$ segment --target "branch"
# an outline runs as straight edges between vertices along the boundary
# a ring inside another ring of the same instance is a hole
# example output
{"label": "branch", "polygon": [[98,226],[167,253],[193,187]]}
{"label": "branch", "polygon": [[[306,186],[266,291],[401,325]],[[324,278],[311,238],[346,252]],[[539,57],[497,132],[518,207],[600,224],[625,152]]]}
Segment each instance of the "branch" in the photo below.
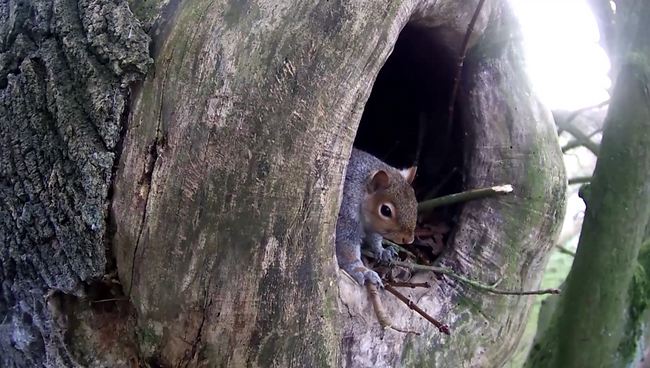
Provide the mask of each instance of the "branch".
{"label": "branch", "polygon": [[458,170],[458,168],[454,167],[439,183],[431,192],[429,192],[425,198],[425,200],[433,199],[440,189],[442,189]]}
{"label": "branch", "polygon": [[402,282],[387,282],[384,284],[390,285],[394,287],[405,287],[414,288],[418,287],[429,288],[431,287],[431,283],[427,282],[418,283]]}
{"label": "branch", "polygon": [[469,285],[477,289],[495,294],[504,295],[532,295],[555,294],[560,294],[560,289],[549,289],[526,291],[510,291],[498,289],[492,286],[486,285],[457,274],[450,270],[445,268],[432,266],[427,266],[405,262],[399,261],[393,261],[393,264],[414,269],[433,271],[433,272],[443,274]]}
{"label": "branch", "polygon": [[[570,123],[568,122],[564,122],[557,118],[556,124],[575,137],[577,144],[581,145],[590,150],[594,155],[598,157],[600,149],[599,145],[594,142],[585,134],[579,129]],[[567,148],[567,149],[563,148],[562,151],[563,153],[571,147]]]}
{"label": "branch", "polygon": [[[532,295],[555,294],[562,292],[558,289],[549,289],[526,291],[510,291],[498,289],[493,286],[486,285],[457,274],[451,270],[446,268],[433,266],[428,266],[407,262],[392,260],[391,264],[411,269],[412,270],[417,270],[432,271],[432,272],[445,275],[464,283],[477,289],[487,292],[500,295]],[[362,254],[372,258],[377,259],[373,253],[366,250],[362,250]]]}
{"label": "branch", "polygon": [[566,254],[570,256],[575,257],[576,253],[567,248],[561,245],[556,245],[556,247],[561,253]]}
{"label": "branch", "polygon": [[454,204],[460,202],[491,196],[497,194],[506,194],[513,191],[512,185],[506,184],[507,185],[495,186],[486,188],[476,189],[449,195],[421,202],[418,205],[418,212],[422,212],[429,211],[437,207],[441,206]]}
{"label": "branch", "polygon": [[366,285],[369,297],[376,315],[381,325],[384,329],[391,328],[399,332],[406,333],[411,333],[417,335],[421,335],[421,333],[417,331],[408,330],[399,328],[392,325],[392,323],[388,317],[387,313],[383,306],[379,297],[377,286],[373,283],[367,282]]}
{"label": "branch", "polygon": [[581,114],[587,111],[594,109],[598,109],[603,107],[609,105],[610,101],[609,100],[605,100],[595,105],[584,107],[576,110],[569,114],[566,120],[566,123],[570,123]]}
{"label": "branch", "polygon": [[561,149],[563,153],[572,148],[582,145],[591,151],[594,155],[598,156],[600,148],[598,144],[594,143],[590,138],[591,136],[584,133],[574,125],[572,123],[575,118],[586,111],[593,109],[600,108],[609,104],[609,99],[596,105],[583,108],[574,111],[565,119],[555,118],[557,114],[553,114],[556,125],[562,130],[566,131],[575,137],[575,141],[569,142],[566,146]]}
{"label": "branch", "polygon": [[473,16],[468,25],[467,29],[460,52],[458,62],[454,83],[449,103],[448,112],[447,135],[444,152],[447,153],[447,146],[450,139],[451,128],[453,123],[454,107],[461,77],[466,53],[473,30],[481,10],[486,0],[479,0]]}
{"label": "branch", "polygon": [[[561,147],[562,152],[565,153],[570,150],[578,147],[582,147],[583,146],[582,142],[576,139],[574,139],[566,144],[565,146]],[[587,139],[591,140],[591,138],[595,136],[597,134],[602,132],[602,128],[598,128],[587,136]],[[558,135],[561,134],[560,132]]]}
{"label": "branch", "polygon": [[419,122],[418,141],[416,149],[416,153],[415,160],[413,166],[419,167],[420,158],[422,150],[424,143],[424,138],[426,134],[426,129],[428,120],[425,114],[421,111],[419,118]]}
{"label": "branch", "polygon": [[583,184],[591,182],[592,178],[591,176],[586,176],[584,177],[577,177],[570,179],[569,178],[568,184],[570,185],[579,184]]}
{"label": "branch", "polygon": [[400,300],[406,304],[409,308],[415,311],[430,322],[439,329],[439,331],[448,335],[451,333],[448,326],[443,324],[435,319],[425,312],[420,308],[412,301],[402,294],[398,292],[395,288],[390,285],[385,285],[385,290],[396,296]]}
{"label": "branch", "polygon": [[406,253],[406,254],[414,259],[417,259],[417,256],[408,250],[401,246],[387,239],[383,239],[382,241],[382,245],[387,246],[391,246],[395,248],[397,250]]}

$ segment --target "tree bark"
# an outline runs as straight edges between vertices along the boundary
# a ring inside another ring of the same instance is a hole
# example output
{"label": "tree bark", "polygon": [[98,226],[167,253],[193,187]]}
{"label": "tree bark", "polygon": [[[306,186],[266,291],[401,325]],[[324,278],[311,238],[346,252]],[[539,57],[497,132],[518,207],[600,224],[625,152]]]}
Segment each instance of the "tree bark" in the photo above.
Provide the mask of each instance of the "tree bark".
{"label": "tree bark", "polygon": [[650,32],[643,22],[650,14],[650,4],[643,1],[631,1],[619,4],[617,11],[618,36],[616,57],[620,66],[604,128],[600,154],[591,184],[586,194],[587,209],[575,260],[568,277],[563,295],[548,305],[555,305],[555,313],[545,313],[548,327],[541,328],[525,367],[629,367],[644,350],[637,345],[643,340],[643,326],[650,293],[647,271],[650,266],[650,243],[642,245],[650,214],[650,105],[648,98],[648,63],[650,52],[647,42]]}
{"label": "tree bark", "polygon": [[[417,273],[413,281],[432,281],[434,288],[405,293],[427,311],[451,326],[452,334],[447,338],[387,293],[380,294],[393,324],[425,332],[417,338],[380,328],[364,289],[338,271],[334,254],[334,231],[346,162],[372,84],[407,22],[421,28],[428,36],[441,38],[448,53],[455,58],[478,1],[392,1],[351,3],[328,1],[309,3],[301,1],[217,2],[204,0],[131,2],[130,7],[154,40],[150,49],[156,64],[143,83],[133,88],[131,105],[125,110],[123,135],[109,149],[115,156],[100,165],[104,171],[88,173],[86,167],[96,167],[92,155],[63,157],[61,165],[77,162],[72,174],[81,178],[69,207],[81,214],[66,222],[75,235],[57,239],[66,254],[54,267],[56,256],[39,249],[52,245],[37,237],[32,248],[15,246],[3,240],[21,233],[22,203],[3,210],[9,220],[2,228],[3,282],[14,286],[3,288],[2,328],[9,333],[2,343],[4,362],[18,366],[41,364],[53,366],[131,366],[138,362],[152,366],[250,366],[385,367],[390,366],[499,367],[514,351],[534,298],[487,295],[447,279],[439,280],[429,273]],[[505,184],[514,185],[513,195],[470,202],[461,207],[449,250],[440,263],[489,285],[501,280],[500,288],[529,289],[538,286],[548,251],[553,247],[564,215],[565,176],[550,113],[536,100],[524,71],[517,25],[507,2],[487,1],[476,25],[465,64],[456,112],[463,131],[463,186],[467,189]],[[33,149],[27,134],[13,139],[8,132],[21,131],[16,119],[3,116],[3,197],[11,198],[19,172],[11,171],[23,152],[12,153],[5,165],[5,149],[19,144]],[[86,228],[87,195],[82,184],[102,178],[92,218],[103,231],[96,234]],[[77,277],[73,286],[52,288],[45,282],[33,297],[28,292],[45,274],[60,283],[53,269],[65,269]],[[125,297],[95,279],[116,267]],[[17,278],[12,264],[39,254],[42,263],[26,263],[34,271]],[[129,49],[137,73],[146,70],[142,43],[138,51]],[[58,335],[25,327],[38,318],[61,331]],[[139,27],[123,28],[118,40],[128,39]],[[31,336],[30,344],[49,347],[45,350],[21,345],[23,336]],[[54,86],[68,86],[69,79],[48,79]],[[90,110],[71,122],[87,121],[95,109]],[[55,151],[71,144],[64,140],[51,145]],[[81,10],[104,2],[78,2]],[[18,79],[15,68],[3,72],[12,80]],[[48,300],[60,314],[45,312]],[[58,35],[59,48],[67,46],[65,35]],[[5,100],[18,94],[4,89]],[[112,163],[119,165],[114,177],[110,176]],[[53,128],[35,125],[34,133]],[[93,272],[79,273],[90,263]],[[101,212],[110,199],[110,213]],[[103,65],[115,64],[98,56]],[[21,104],[9,101],[4,109]],[[48,159],[36,158],[34,167]],[[64,190],[54,186],[52,196]],[[42,296],[51,288],[59,292]]]}
{"label": "tree bark", "polygon": [[0,2],[0,163],[0,325],[0,365],[4,367],[71,367],[85,362],[82,346],[73,346],[81,340],[90,348],[99,339],[105,348],[97,357],[129,358],[127,352],[120,348],[116,355],[110,344],[120,339],[119,332],[126,327],[126,320],[114,320],[114,325],[102,331],[103,335],[87,335],[83,329],[76,334],[68,333],[80,321],[96,324],[108,322],[113,315],[98,307],[96,314],[91,313],[85,298],[101,289],[93,286],[104,275],[111,256],[106,253],[107,228],[106,219],[113,165],[117,160],[124,111],[128,103],[128,84],[143,77],[152,62],[146,49],[150,39],[132,15],[125,2],[110,0],[84,1],[60,0],[4,1]]}

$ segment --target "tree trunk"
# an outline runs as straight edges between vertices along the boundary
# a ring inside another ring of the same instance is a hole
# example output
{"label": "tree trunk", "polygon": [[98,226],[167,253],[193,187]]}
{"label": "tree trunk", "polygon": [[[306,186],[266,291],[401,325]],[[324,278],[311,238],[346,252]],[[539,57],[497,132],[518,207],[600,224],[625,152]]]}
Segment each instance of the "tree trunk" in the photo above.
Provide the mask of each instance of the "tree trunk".
{"label": "tree trunk", "polygon": [[[151,50],[155,65],[142,84],[133,89],[130,108],[116,112],[125,112],[121,139],[92,145],[106,128],[117,134],[121,120],[94,119],[97,108],[92,93],[71,94],[73,85],[87,89],[112,79],[98,72],[76,82],[46,64],[49,79],[35,71],[33,77],[50,84],[35,91],[24,91],[27,66],[2,69],[10,82],[5,90],[2,120],[3,198],[16,201],[2,210],[3,327],[7,332],[0,340],[6,365],[93,366],[133,366],[139,361],[153,367],[190,366],[364,367],[375,366],[497,367],[507,360],[515,348],[535,298],[489,295],[425,272],[416,274],[413,281],[430,280],[434,288],[405,292],[417,304],[452,327],[448,338],[386,292],[380,295],[394,325],[424,332],[418,337],[380,328],[365,291],[337,269],[334,253],[334,231],[347,158],[374,82],[407,23],[441,48],[440,58],[455,59],[478,1],[305,2],[301,1],[218,2],[203,0],[169,1],[132,1],[131,8],[153,39]],[[454,123],[458,130],[464,189],[511,183],[516,190],[509,196],[472,201],[459,208],[454,233],[441,263],[466,276],[507,289],[535,288],[539,283],[548,252],[554,245],[564,213],[565,176],[550,113],[536,100],[523,68],[519,31],[507,2],[487,1],[475,26],[462,77]],[[138,36],[143,43],[120,54],[137,73],[145,71],[144,37],[132,18],[120,18],[120,37],[99,37],[105,47],[76,49],[66,65],[117,65],[103,49]],[[51,226],[52,231],[31,237],[22,221],[40,210],[29,208],[37,205],[71,212],[67,217],[44,214],[30,226]],[[26,169],[16,169],[21,158],[43,144],[30,138],[55,136],[47,148],[61,156],[57,167],[47,155],[34,157]],[[97,30],[66,7],[91,45],[93,33],[112,33],[114,24]],[[69,32],[50,33],[55,53],[69,46]],[[32,0],[29,6],[55,18],[63,12],[48,12],[48,4]],[[449,96],[422,96],[432,106],[445,106]],[[3,32],[26,33],[40,21],[12,29],[6,21]],[[17,192],[29,183],[26,174],[35,175],[38,190]],[[64,108],[52,105],[55,98],[78,115],[58,118]],[[89,0],[78,2],[81,12],[105,3]],[[125,297],[120,296],[110,272],[116,269]],[[6,114],[24,104],[33,109],[18,116]],[[23,54],[46,52],[38,43]],[[28,120],[41,113],[50,118],[45,122]],[[436,139],[443,122],[428,131]],[[109,276],[97,283],[105,268]],[[120,165],[111,177],[112,164]],[[110,200],[109,214],[102,212]]]}
{"label": "tree trunk", "polygon": [[[126,319],[116,319],[123,311],[100,305],[90,306],[86,298],[108,292],[109,287],[102,287],[101,278],[112,261],[106,245],[108,238],[106,220],[113,169],[120,152],[120,133],[128,100],[128,84],[144,76],[152,61],[146,49],[150,40],[130,11],[126,2],[110,0],[85,1],[63,0],[38,0],[24,1],[2,0],[0,4],[1,57],[0,64],[0,276],[0,365],[4,367],[73,367],[75,361],[83,365],[93,343],[102,343],[101,358],[108,355],[128,359],[128,351],[112,347],[124,329],[131,328]],[[104,361],[105,366],[121,366],[116,362]],[[88,330],[100,328],[97,334],[88,335]],[[88,324],[75,330],[82,320]],[[85,347],[84,337],[92,338]]]}
{"label": "tree trunk", "polygon": [[642,354],[643,327],[650,293],[647,270],[650,270],[650,242],[642,246],[650,214],[650,113],[647,91],[650,50],[647,42],[650,32],[644,21],[650,16],[650,3],[643,1],[631,1],[617,6],[617,53],[614,57],[620,67],[605,124],[600,152],[592,183],[586,192],[587,209],[575,260],[566,282],[564,294],[548,306],[555,305],[554,313],[546,312],[545,322],[539,332],[525,367],[632,367]]}

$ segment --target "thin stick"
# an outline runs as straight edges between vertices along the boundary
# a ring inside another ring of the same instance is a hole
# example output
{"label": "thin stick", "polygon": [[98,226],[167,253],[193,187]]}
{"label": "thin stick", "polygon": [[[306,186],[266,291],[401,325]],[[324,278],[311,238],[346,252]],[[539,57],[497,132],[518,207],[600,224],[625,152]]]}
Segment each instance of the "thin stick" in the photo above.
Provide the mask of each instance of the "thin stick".
{"label": "thin stick", "polygon": [[426,197],[425,196],[425,200],[433,199],[440,189],[442,189],[453,176],[453,174],[459,169],[455,166],[432,191],[428,193]]}
{"label": "thin stick", "polygon": [[385,239],[382,240],[382,245],[387,246],[392,246],[399,251],[403,252],[415,259],[416,257],[417,259],[416,255],[411,252],[403,247],[389,240]]}
{"label": "thin stick", "polygon": [[445,275],[455,279],[482,291],[500,295],[532,295],[555,294],[560,294],[560,289],[549,289],[525,291],[510,291],[498,289],[492,286],[486,285],[457,274],[450,270],[445,268],[432,266],[427,266],[405,262],[399,261],[393,261],[393,264],[405,267],[409,267],[412,269],[426,270],[431,271]]}
{"label": "thin stick", "polygon": [[566,254],[570,256],[575,257],[576,253],[567,248],[561,245],[556,245],[556,247],[561,253]]}
{"label": "thin stick", "polygon": [[565,120],[557,118],[555,118],[555,113],[554,116],[556,125],[562,130],[566,131],[570,134],[574,136],[577,142],[567,144],[567,147],[562,149],[563,153],[574,145],[578,143],[591,151],[598,158],[600,146],[591,140],[589,136],[576,127],[572,122],[576,117],[588,110],[605,107],[604,106],[610,103],[608,99],[594,106],[590,106],[576,110],[569,115]]}
{"label": "thin stick", "polygon": [[440,332],[450,335],[450,331],[448,326],[443,324],[435,319],[425,312],[420,308],[412,301],[398,291],[390,285],[385,285],[385,290],[389,292],[394,295],[403,302],[411,309],[415,311],[430,322],[439,329]]}
{"label": "thin stick", "polygon": [[591,182],[592,178],[591,176],[587,176],[585,177],[579,177],[573,178],[568,180],[568,184],[571,185],[578,184],[582,184]]}
{"label": "thin stick", "polygon": [[97,300],[91,301],[91,303],[97,303],[110,302],[115,301],[128,300],[128,298],[124,297],[120,298],[113,298]]}
{"label": "thin stick", "polygon": [[422,212],[429,211],[437,207],[475,199],[483,198],[497,194],[506,194],[513,191],[512,185],[506,184],[507,185],[496,186],[487,188],[475,189],[463,192],[436,198],[418,203],[418,212]]}
{"label": "thin stick", "polygon": [[377,286],[373,283],[367,282],[366,286],[370,300],[376,315],[382,328],[391,328],[399,332],[406,333],[411,333],[417,335],[421,335],[421,332],[403,329],[393,326],[381,301],[379,297]]}
{"label": "thin stick", "polygon": [[[486,285],[457,274],[451,270],[446,268],[433,266],[427,266],[414,263],[393,260],[391,263],[395,265],[408,268],[412,270],[419,270],[430,271],[448,276],[461,282],[480,290],[491,293],[501,295],[534,295],[555,294],[559,294],[562,292],[558,289],[547,289],[527,291],[511,291],[498,289],[494,286]],[[374,254],[366,250],[362,250],[362,254],[370,257],[375,258]]]}
{"label": "thin stick", "polygon": [[415,287],[431,288],[431,284],[428,282],[417,283],[403,282],[388,282],[384,283],[392,286],[397,287],[402,287],[417,288]]}
{"label": "thin stick", "polygon": [[413,166],[419,167],[420,159],[421,154],[424,143],[424,139],[426,132],[426,128],[428,120],[425,114],[421,112],[419,118],[418,142],[417,144],[415,160]]}
{"label": "thin stick", "polygon": [[592,106],[589,106],[578,109],[574,111],[567,117],[566,121],[567,123],[571,123],[576,117],[585,112],[594,109],[598,109],[603,107],[609,104],[610,100],[609,99]]}
{"label": "thin stick", "polygon": [[[475,25],[481,10],[484,4],[485,0],[479,0],[471,21],[468,25],[467,29],[460,52],[458,62],[454,83],[449,103],[448,111],[447,136],[446,142],[450,141],[449,137],[451,132],[451,128],[453,123],[454,109],[455,102],[457,95],[466,53],[471,36]],[[447,153],[447,143],[445,143],[445,149],[443,152]]]}

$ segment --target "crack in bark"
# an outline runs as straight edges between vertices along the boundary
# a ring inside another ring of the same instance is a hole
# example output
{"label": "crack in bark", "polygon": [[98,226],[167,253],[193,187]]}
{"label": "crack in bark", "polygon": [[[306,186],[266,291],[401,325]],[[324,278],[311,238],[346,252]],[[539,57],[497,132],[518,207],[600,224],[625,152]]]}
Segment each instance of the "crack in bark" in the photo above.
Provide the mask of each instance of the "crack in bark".
{"label": "crack in bark", "polygon": [[195,357],[198,349],[201,343],[203,328],[205,324],[206,319],[207,309],[211,306],[212,302],[212,298],[209,298],[208,296],[210,292],[211,280],[208,280],[208,284],[205,290],[205,299],[204,304],[202,308],[202,319],[197,331],[196,336],[191,344],[191,349],[186,352],[185,356],[179,363],[179,365],[185,361],[184,367],[187,368],[192,361]]}
{"label": "crack in bark", "polygon": [[145,161],[145,165],[140,183],[141,187],[146,189],[146,195],[144,195],[144,207],[137,238],[132,257],[131,274],[131,278],[128,293],[131,299],[135,274],[136,258],[140,243],[146,224],[147,209],[151,192],[153,176],[159,155],[158,149],[163,148],[166,144],[166,139],[162,132],[163,111],[165,87],[168,76],[170,70],[169,66],[174,54],[175,48],[172,48],[170,57],[165,59],[162,67],[165,72],[161,81],[160,94],[160,99],[158,117],[154,142],[150,146],[147,159]]}

